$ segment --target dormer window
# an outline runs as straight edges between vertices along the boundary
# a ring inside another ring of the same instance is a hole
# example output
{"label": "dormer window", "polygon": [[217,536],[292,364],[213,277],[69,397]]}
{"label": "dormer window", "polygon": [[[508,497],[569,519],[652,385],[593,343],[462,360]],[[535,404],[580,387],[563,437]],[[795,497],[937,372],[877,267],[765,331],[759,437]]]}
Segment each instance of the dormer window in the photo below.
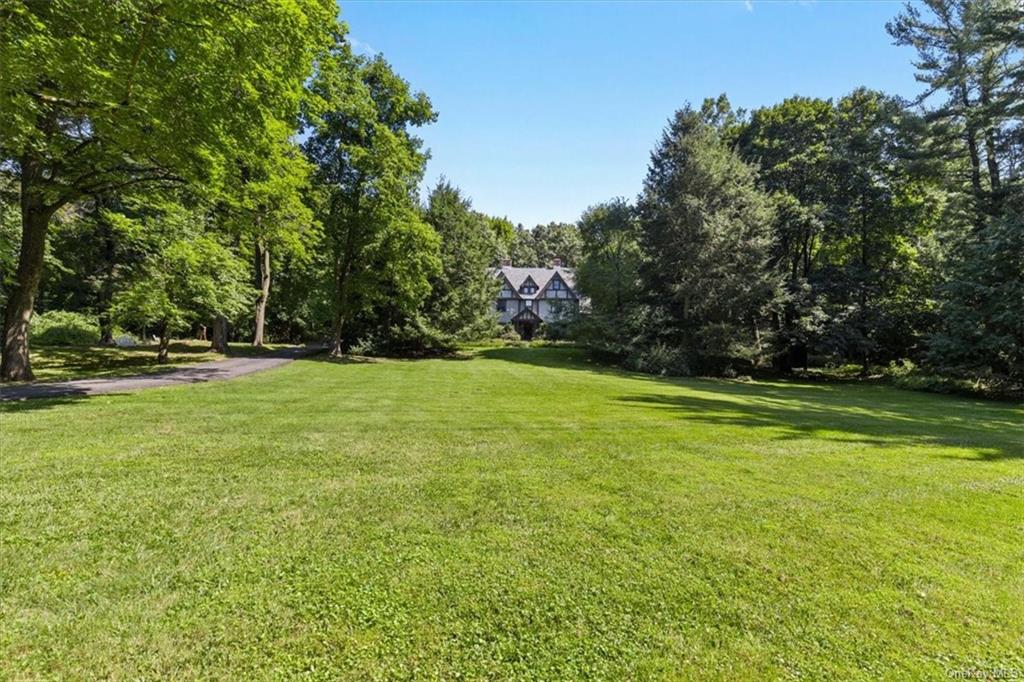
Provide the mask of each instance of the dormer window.
{"label": "dormer window", "polygon": [[563,289],[563,282],[559,279],[554,279],[550,284],[549,288],[553,290],[559,290]]}
{"label": "dormer window", "polygon": [[537,292],[538,288],[535,282],[531,279],[528,279],[520,286],[519,291],[520,293],[526,295],[531,295]]}

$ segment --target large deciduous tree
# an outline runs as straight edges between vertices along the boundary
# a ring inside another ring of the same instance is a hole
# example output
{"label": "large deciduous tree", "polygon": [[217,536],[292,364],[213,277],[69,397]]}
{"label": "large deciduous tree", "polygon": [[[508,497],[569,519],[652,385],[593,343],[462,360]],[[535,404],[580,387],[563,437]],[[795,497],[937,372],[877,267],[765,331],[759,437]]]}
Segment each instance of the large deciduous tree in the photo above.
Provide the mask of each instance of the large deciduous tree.
{"label": "large deciduous tree", "polygon": [[227,189],[223,206],[227,215],[226,223],[242,243],[253,264],[253,280],[258,292],[255,302],[252,342],[253,346],[263,346],[265,339],[266,318],[271,291],[272,267],[285,259],[302,261],[310,257],[308,246],[316,240],[314,214],[305,198],[310,186],[312,167],[298,146],[289,139],[290,129],[283,125],[274,125],[263,144],[246,151],[236,164]]}
{"label": "large deciduous tree", "polygon": [[32,379],[28,353],[30,319],[43,265],[49,222],[55,211],[72,201],[143,183],[194,179],[215,188],[224,174],[225,161],[264,135],[269,122],[293,119],[310,66],[336,20],[337,7],[332,0],[295,0],[250,3],[138,0],[32,0],[0,6],[0,166],[18,180],[20,192],[21,235],[18,264],[6,304],[0,379],[9,380]]}
{"label": "large deciduous tree", "polygon": [[736,146],[744,159],[758,165],[758,182],[770,194],[775,205],[773,260],[783,274],[786,299],[776,323],[777,362],[784,369],[807,364],[810,347],[818,336],[822,316],[820,298],[810,283],[818,264],[817,254],[822,245],[824,221],[833,187],[830,174],[831,136],[834,120],[833,106],[829,101],[793,96],[779,104],[753,111],[748,123],[740,128]]}
{"label": "large deciduous tree", "polygon": [[901,102],[871,90],[859,89],[837,102],[829,165],[834,184],[825,222],[829,237],[816,287],[825,300],[828,317],[825,343],[845,357],[861,361],[864,374],[868,372],[872,358],[885,347],[885,337],[903,339],[895,354],[902,357],[919,337],[921,329],[914,323],[915,312],[921,307],[916,289],[920,238],[933,227],[933,207],[928,184],[911,174],[901,154],[908,146],[903,137]]}
{"label": "large deciduous tree", "polygon": [[576,267],[581,259],[582,253],[582,243],[577,225],[567,223],[552,222],[529,229],[520,225],[515,228],[514,237],[508,249],[508,255],[514,265],[524,267],[549,267],[556,257],[566,267]]}
{"label": "large deciduous tree", "polygon": [[430,291],[429,278],[439,271],[438,236],[421,218],[415,191],[427,159],[411,129],[436,119],[429,100],[423,93],[414,93],[380,56],[370,59],[354,55],[341,34],[334,48],[320,64],[312,88],[309,118],[311,133],[304,146],[310,160],[317,165],[316,180],[324,193],[320,218],[324,230],[331,309],[331,354],[339,356],[354,339],[350,338],[352,323],[386,308],[391,318],[415,311]]}
{"label": "large deciduous tree", "polygon": [[637,300],[640,292],[639,272],[642,256],[639,244],[639,229],[634,208],[624,199],[619,198],[587,208],[582,215],[578,224],[583,246],[583,257],[577,269],[577,286],[581,294],[589,298],[592,312],[598,315],[620,315]]}
{"label": "large deciduous tree", "polygon": [[196,321],[236,315],[252,302],[253,289],[246,284],[246,265],[223,241],[225,236],[216,229],[208,213],[200,208],[187,206],[173,201],[165,201],[153,206],[145,206],[134,216],[112,214],[110,218],[122,223],[121,230],[137,233],[136,238],[145,254],[141,262],[135,267],[127,284],[114,297],[112,309],[116,319],[128,324],[153,329],[159,338],[158,361],[167,362],[169,336]]}

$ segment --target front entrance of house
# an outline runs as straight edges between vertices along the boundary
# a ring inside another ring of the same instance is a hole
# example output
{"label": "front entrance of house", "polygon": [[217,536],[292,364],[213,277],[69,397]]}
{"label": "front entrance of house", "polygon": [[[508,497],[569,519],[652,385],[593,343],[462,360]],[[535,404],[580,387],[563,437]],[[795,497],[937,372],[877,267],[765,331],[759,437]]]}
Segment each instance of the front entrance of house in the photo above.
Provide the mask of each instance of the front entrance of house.
{"label": "front entrance of house", "polygon": [[538,329],[542,320],[531,310],[527,308],[522,311],[512,319],[512,325],[521,338],[527,341],[532,340]]}

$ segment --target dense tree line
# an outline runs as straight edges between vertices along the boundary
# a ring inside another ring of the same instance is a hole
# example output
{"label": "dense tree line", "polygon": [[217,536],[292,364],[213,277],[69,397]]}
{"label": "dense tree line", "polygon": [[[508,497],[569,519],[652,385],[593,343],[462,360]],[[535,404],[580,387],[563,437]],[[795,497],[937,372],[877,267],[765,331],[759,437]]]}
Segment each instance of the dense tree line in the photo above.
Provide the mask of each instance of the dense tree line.
{"label": "dense tree line", "polygon": [[767,367],[786,371],[826,361],[858,363],[866,374],[874,364],[913,361],[941,374],[970,376],[1019,387],[1024,380],[1024,164],[1024,60],[1024,14],[1017,3],[1000,0],[929,0],[924,7],[909,4],[887,27],[897,43],[915,48],[918,79],[928,87],[919,101],[911,102],[861,88],[835,101],[798,97],[750,112],[733,110],[724,96],[675,113],[653,154],[642,194],[633,206],[620,199],[589,209],[582,218],[583,256],[579,283],[591,300],[592,313],[580,322],[580,337],[638,368],[658,372],[710,372]]}
{"label": "dense tree line", "polygon": [[936,373],[1020,386],[1024,379],[1024,61],[1024,14],[1014,0],[932,0],[907,7],[886,27],[896,42],[913,50],[924,94],[915,102],[860,88],[836,100],[796,97],[753,111],[734,110],[724,95],[674,113],[653,153],[642,192],[634,201],[616,199],[588,209],[576,224],[551,223],[528,229],[477,211],[458,188],[444,179],[421,198],[418,192],[428,155],[415,131],[438,117],[429,98],[398,76],[383,57],[354,54],[333,0],[298,0],[250,4],[132,0],[115,3],[53,1],[6,4],[0,10],[0,300],[4,304],[2,379],[31,379],[28,349],[36,311],[79,311],[96,321],[100,343],[113,343],[118,329],[156,337],[163,358],[172,334],[209,335],[213,348],[224,351],[228,337],[254,343],[327,339],[332,351],[427,353],[495,333],[493,265],[505,258],[520,266],[547,266],[556,259],[575,269],[587,303],[574,328],[579,339],[640,370],[662,373],[726,373],[763,368],[786,372],[828,362],[873,366],[914,362]]}
{"label": "dense tree line", "polygon": [[141,0],[111,3],[56,1],[6,4],[0,10],[0,293],[4,309],[2,379],[31,379],[29,348],[33,313],[49,310],[79,311],[98,321],[101,343],[114,343],[115,328],[155,337],[163,360],[172,333],[210,334],[213,348],[224,351],[229,335],[254,343],[328,338],[335,354],[359,342],[427,351],[493,331],[493,281],[486,270],[510,250],[515,233],[508,221],[479,214],[452,184],[441,183],[422,206],[417,191],[428,155],[413,130],[437,118],[427,95],[413,91],[383,58],[354,55],[333,0],[290,0],[274,3],[157,3]]}
{"label": "dense tree line", "polygon": [[582,255],[582,242],[578,226],[571,223],[552,222],[529,229],[521,225],[516,226],[511,243],[507,250],[507,257],[515,266],[526,267],[547,267],[557,258],[567,267],[575,267],[579,265]]}

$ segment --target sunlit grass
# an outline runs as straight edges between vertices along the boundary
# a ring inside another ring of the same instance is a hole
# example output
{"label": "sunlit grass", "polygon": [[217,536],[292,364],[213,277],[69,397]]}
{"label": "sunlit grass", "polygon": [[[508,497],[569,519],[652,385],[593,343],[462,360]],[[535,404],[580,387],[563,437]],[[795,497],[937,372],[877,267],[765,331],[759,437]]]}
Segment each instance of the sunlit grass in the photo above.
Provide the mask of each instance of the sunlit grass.
{"label": "sunlit grass", "polygon": [[1024,669],[1024,412],[1021,407],[860,385],[663,380],[606,369],[570,349],[479,349],[472,359],[354,362],[302,359],[283,368],[226,382],[2,407],[0,677],[227,678],[308,676],[321,679],[506,678],[945,678],[951,670],[992,665]]}

